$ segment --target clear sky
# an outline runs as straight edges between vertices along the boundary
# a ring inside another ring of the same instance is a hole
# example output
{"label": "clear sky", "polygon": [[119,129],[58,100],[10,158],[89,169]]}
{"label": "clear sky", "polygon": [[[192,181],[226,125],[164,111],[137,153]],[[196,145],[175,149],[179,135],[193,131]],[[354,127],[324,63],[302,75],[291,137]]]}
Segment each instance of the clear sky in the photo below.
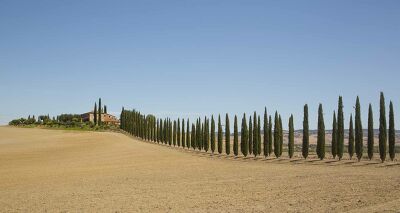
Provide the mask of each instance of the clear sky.
{"label": "clear sky", "polygon": [[364,127],[366,127],[368,102],[373,104],[375,124],[378,120],[379,91],[384,91],[387,101],[392,100],[395,106],[396,124],[400,124],[400,0],[391,0],[281,1],[190,0],[172,1],[121,1],[58,1],[0,0],[0,123],[4,124],[13,118],[35,114],[83,113],[91,110],[98,97],[102,97],[109,110],[118,115],[122,106],[138,109],[145,113],[152,113],[158,116],[183,117],[193,117],[222,113],[236,114],[251,113],[256,110],[261,114],[265,105],[271,114],[277,109],[281,114],[286,128],[289,115],[294,114],[295,128],[302,128],[303,104],[309,103],[310,128],[316,128],[318,103],[323,103],[327,130],[331,129],[332,113],[337,107],[337,97],[343,94],[347,129],[350,113],[354,112],[355,99],[358,94],[361,100]]}

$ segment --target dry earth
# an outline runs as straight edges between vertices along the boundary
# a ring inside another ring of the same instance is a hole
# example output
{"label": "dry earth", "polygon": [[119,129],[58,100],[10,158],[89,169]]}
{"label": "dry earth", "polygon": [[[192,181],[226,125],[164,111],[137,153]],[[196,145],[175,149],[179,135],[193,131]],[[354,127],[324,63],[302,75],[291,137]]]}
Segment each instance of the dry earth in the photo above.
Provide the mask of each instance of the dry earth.
{"label": "dry earth", "polygon": [[400,211],[400,166],[398,162],[391,162],[382,164],[377,161],[363,161],[359,163],[347,160],[339,162],[330,160],[319,161],[315,160],[263,159],[222,157],[142,142],[119,133],[110,133],[31,129],[0,127],[0,200],[1,212],[211,212],[322,212],[333,212],[352,211],[367,212]]}

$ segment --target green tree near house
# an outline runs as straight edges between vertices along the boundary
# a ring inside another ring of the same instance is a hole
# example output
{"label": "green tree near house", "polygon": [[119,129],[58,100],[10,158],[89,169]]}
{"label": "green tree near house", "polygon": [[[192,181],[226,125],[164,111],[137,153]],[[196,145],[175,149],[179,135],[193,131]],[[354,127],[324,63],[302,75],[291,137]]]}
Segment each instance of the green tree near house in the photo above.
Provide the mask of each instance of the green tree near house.
{"label": "green tree near house", "polygon": [[390,101],[389,110],[389,155],[391,160],[393,161],[395,158],[395,131],[394,114],[393,105],[392,101]]}
{"label": "green tree near house", "polygon": [[304,106],[304,110],[303,127],[303,133],[302,150],[302,154],[303,158],[307,159],[309,152],[309,131],[308,114],[308,106],[306,103]]}
{"label": "green tree near house", "polygon": [[354,153],[354,136],[353,123],[353,119],[351,114],[350,118],[349,129],[348,147],[348,151],[350,160],[351,160]]}
{"label": "green tree near house", "polygon": [[360,103],[358,95],[356,100],[355,119],[355,150],[358,161],[360,161],[363,155],[363,132],[361,118],[361,110]]}
{"label": "green tree near house", "polygon": [[323,113],[323,109],[322,104],[319,104],[318,115],[318,127],[317,146],[317,155],[320,160],[323,160],[325,157],[325,127]]}
{"label": "green tree near house", "polygon": [[97,125],[97,104],[95,101],[94,110],[94,117],[93,122],[94,120],[94,125]]}
{"label": "green tree near house", "polygon": [[98,113],[98,125],[102,125],[102,109],[101,102],[101,98],[99,98]]}
{"label": "green tree near house", "polygon": [[237,117],[235,114],[234,121],[234,134],[233,149],[234,155],[237,156],[238,154],[238,130],[237,121]]}
{"label": "green tree near house", "polygon": [[385,104],[385,100],[383,92],[381,92],[380,97],[380,113],[379,132],[379,152],[382,163],[384,162],[386,158],[387,140],[387,128],[386,119]]}

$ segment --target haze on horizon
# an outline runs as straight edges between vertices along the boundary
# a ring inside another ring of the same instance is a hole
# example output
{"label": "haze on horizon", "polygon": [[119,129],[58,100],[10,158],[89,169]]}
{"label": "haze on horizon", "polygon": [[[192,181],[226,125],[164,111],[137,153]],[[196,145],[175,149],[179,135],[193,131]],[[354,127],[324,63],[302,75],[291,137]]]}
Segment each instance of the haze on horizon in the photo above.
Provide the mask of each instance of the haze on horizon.
{"label": "haze on horizon", "polygon": [[19,1],[1,0],[0,8],[0,124],[6,124],[12,119],[30,115],[72,113],[83,113],[91,110],[100,96],[112,114],[119,115],[122,106],[161,116],[193,118],[227,113],[233,118],[236,113],[240,119],[244,111],[249,114],[256,110],[259,114],[267,107],[269,114],[278,110],[282,115],[286,130],[288,117],[293,112],[296,130],[301,128],[304,103],[309,105],[310,129],[316,129],[318,104],[323,103],[326,129],[331,128],[333,110],[337,108],[338,95],[343,95],[346,128],[355,103],[356,95],[360,95],[363,127],[366,128],[368,104],[372,102],[376,129],[379,115],[379,91],[385,92],[387,108],[393,100],[396,124],[400,124],[400,83],[400,2],[395,0],[381,1],[311,1],[307,2],[289,1],[167,1]]}

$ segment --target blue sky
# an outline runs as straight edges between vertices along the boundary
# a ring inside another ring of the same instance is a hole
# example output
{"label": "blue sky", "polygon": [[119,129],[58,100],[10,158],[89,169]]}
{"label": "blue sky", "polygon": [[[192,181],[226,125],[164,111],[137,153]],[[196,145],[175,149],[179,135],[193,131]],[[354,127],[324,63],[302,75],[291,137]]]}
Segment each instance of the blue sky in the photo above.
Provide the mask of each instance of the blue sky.
{"label": "blue sky", "polygon": [[343,94],[346,117],[346,128],[357,94],[361,98],[364,128],[366,124],[368,102],[373,104],[376,124],[378,120],[379,91],[384,91],[387,101],[392,100],[395,106],[396,123],[399,123],[400,85],[400,1],[339,0],[335,1],[217,1],[208,0],[166,1],[11,1],[0,0],[0,123],[4,124],[13,118],[35,114],[80,113],[91,110],[98,97],[102,97],[109,110],[118,114],[122,106],[161,116],[193,118],[200,116],[222,113],[236,114],[251,113],[256,110],[261,114],[265,105],[272,114],[276,109],[282,114],[285,124],[292,112],[295,119],[295,128],[302,128],[302,110],[305,103],[309,104],[310,128],[316,128],[318,103],[323,103],[327,130],[331,128],[332,112],[336,109],[338,96]]}

